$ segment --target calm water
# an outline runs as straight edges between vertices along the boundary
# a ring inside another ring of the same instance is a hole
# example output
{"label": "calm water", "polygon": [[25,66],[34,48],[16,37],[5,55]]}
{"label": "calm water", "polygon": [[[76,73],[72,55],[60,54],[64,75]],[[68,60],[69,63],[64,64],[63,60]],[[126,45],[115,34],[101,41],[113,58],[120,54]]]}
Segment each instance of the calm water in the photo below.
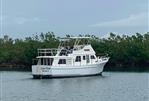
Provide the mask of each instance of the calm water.
{"label": "calm water", "polygon": [[32,76],[30,72],[0,72],[1,78],[1,82],[0,82],[2,90],[1,94],[2,98],[1,101],[149,101],[149,73],[131,73],[111,72],[104,72],[102,76],[85,77],[71,78],[51,79],[42,79],[36,80],[32,79]]}

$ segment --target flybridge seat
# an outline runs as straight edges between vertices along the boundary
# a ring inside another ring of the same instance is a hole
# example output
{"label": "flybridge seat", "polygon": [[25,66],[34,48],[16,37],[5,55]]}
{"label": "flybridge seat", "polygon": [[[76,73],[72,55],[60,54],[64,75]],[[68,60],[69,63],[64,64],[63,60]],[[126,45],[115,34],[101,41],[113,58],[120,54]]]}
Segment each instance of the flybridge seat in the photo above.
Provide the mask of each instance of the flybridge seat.
{"label": "flybridge seat", "polygon": [[72,54],[73,52],[73,48],[66,48],[61,50],[59,55],[62,56],[64,56],[62,55],[68,56],[68,54]]}

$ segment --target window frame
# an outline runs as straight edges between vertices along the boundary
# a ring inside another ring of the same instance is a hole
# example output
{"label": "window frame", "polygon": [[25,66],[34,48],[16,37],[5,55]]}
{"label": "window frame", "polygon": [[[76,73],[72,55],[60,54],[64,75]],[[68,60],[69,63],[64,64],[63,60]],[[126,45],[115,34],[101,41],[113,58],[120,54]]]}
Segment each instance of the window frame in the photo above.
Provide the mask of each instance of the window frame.
{"label": "window frame", "polygon": [[95,59],[95,57],[96,56],[92,55],[91,54],[90,59]]}
{"label": "window frame", "polygon": [[84,54],[83,59],[84,60],[86,60],[86,56]]}
{"label": "window frame", "polygon": [[66,59],[59,59],[58,64],[66,64]]}
{"label": "window frame", "polygon": [[76,56],[75,62],[81,62],[81,56]]}

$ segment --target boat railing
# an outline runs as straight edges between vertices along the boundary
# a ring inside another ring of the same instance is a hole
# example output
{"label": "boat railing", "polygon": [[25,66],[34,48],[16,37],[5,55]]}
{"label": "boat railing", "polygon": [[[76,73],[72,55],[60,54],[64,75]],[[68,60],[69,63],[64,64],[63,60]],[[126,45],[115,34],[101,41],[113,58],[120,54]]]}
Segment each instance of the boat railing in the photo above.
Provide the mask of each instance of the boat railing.
{"label": "boat railing", "polygon": [[38,49],[38,56],[55,56],[56,55],[59,50],[60,52],[60,49],[52,48],[48,48],[46,49]]}
{"label": "boat railing", "polygon": [[101,55],[97,55],[97,61],[102,61],[109,60],[109,58],[110,58],[108,54],[99,54]]}
{"label": "boat railing", "polygon": [[53,49],[49,48],[51,49],[38,49],[38,56],[54,56],[56,55],[61,56],[65,56],[63,55],[67,56],[67,55],[72,53],[73,50],[65,49],[61,49],[51,48]]}

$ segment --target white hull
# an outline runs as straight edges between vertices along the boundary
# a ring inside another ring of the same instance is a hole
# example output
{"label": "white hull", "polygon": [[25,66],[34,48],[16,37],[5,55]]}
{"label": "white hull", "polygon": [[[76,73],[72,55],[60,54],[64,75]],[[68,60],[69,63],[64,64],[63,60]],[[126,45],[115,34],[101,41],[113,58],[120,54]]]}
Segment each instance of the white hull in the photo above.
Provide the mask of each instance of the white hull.
{"label": "white hull", "polygon": [[43,77],[41,76],[57,77],[72,76],[81,76],[92,75],[101,74],[103,70],[104,66],[107,62],[108,61],[102,61],[104,62],[99,62],[96,64],[85,65],[79,66],[54,66],[38,65],[33,65],[32,68],[32,73],[34,77]]}

